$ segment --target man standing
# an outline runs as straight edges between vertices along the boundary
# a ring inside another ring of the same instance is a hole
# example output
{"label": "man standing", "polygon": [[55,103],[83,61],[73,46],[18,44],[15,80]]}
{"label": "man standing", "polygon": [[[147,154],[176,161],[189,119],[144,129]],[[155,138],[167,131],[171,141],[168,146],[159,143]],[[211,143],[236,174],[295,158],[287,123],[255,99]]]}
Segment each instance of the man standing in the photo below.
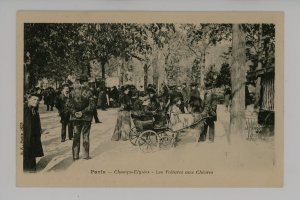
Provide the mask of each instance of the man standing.
{"label": "man standing", "polygon": [[38,114],[39,95],[33,92],[28,96],[28,101],[27,101],[24,106],[24,130],[23,134],[24,138],[23,143],[23,171],[26,172],[35,172],[36,170],[36,157],[40,157],[44,156],[43,150],[41,142],[41,125],[39,113]]}
{"label": "man standing", "polygon": [[198,112],[198,113],[202,111],[202,101],[200,97],[200,93],[198,89],[196,88],[197,84],[196,83],[192,83],[191,85],[190,98],[189,102],[192,114],[193,113]]}
{"label": "man standing", "polygon": [[[93,95],[93,97],[95,100],[95,102],[98,102],[98,93],[95,87],[95,82],[92,80],[89,81],[89,86],[90,90]],[[98,114],[96,106],[93,112],[93,116],[96,124],[97,123],[101,123],[98,117]]]}
{"label": "man standing", "polygon": [[70,119],[73,124],[74,132],[72,151],[73,155],[73,160],[79,160],[80,145],[80,141],[81,133],[83,136],[83,159],[90,159],[89,154],[89,145],[90,147],[89,136],[91,127],[91,123],[93,116],[93,112],[96,106],[95,100],[93,97],[93,95],[89,89],[88,84],[88,80],[87,76],[82,75],[79,79],[79,84],[74,85],[74,90],[72,91],[70,101],[68,106],[71,114]]}
{"label": "man standing", "polygon": [[203,127],[200,131],[200,137],[198,141],[198,142],[206,140],[207,130],[209,126],[209,140],[210,142],[214,142],[215,128],[215,124],[214,124],[217,119],[217,98],[213,91],[212,87],[208,86],[207,87],[206,92],[203,103],[203,112],[200,114],[204,117],[207,117],[207,119],[206,119]]}
{"label": "man standing", "polygon": [[53,88],[52,87],[48,87],[47,90],[47,91],[44,98],[45,101],[47,106],[47,111],[53,111],[54,104],[55,100],[55,92]]}
{"label": "man standing", "polygon": [[60,121],[62,125],[61,132],[61,142],[64,142],[66,138],[66,130],[68,125],[68,134],[69,140],[72,140],[73,136],[73,129],[72,125],[70,121],[70,112],[67,106],[70,97],[69,90],[69,85],[67,84],[65,84],[61,87],[63,88],[61,93],[58,97],[56,102],[56,106],[59,112],[60,118],[61,116],[61,121]]}
{"label": "man standing", "polygon": [[183,101],[185,108],[188,108],[189,95],[189,91],[186,85],[186,83],[184,83],[182,84],[182,88],[181,92],[183,97]]}

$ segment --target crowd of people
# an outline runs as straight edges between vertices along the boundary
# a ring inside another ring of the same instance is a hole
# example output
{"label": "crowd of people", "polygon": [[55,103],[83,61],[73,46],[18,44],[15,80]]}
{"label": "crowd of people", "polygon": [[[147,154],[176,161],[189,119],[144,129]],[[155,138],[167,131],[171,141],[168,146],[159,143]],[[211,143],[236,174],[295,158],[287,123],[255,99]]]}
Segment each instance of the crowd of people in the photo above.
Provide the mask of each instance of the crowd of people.
{"label": "crowd of people", "polygon": [[199,142],[206,141],[207,131],[209,126],[209,141],[214,142],[214,123],[216,120],[216,112],[218,100],[217,99],[213,92],[213,88],[208,86],[205,91],[205,95],[201,99],[200,91],[196,83],[192,83],[189,88],[185,82],[181,85],[162,85],[162,89],[158,92],[155,85],[149,84],[145,91],[139,91],[133,86],[124,86],[121,90],[120,97],[120,102],[121,108],[118,114],[117,122],[112,139],[116,141],[121,140],[128,140],[130,131],[133,126],[131,119],[145,120],[154,118],[154,127],[165,127],[170,121],[171,114],[194,113],[198,113],[207,118],[205,121],[204,126],[199,130],[200,132]]}
{"label": "crowd of people", "polygon": [[216,111],[217,107],[217,98],[214,96],[213,89],[208,85],[205,90],[205,95],[201,98],[200,91],[197,84],[193,83],[189,86],[185,83],[178,85],[170,85],[162,84],[159,92],[154,84],[149,84],[144,91],[138,91],[134,85],[124,85],[120,87],[106,88],[98,88],[94,82],[88,80],[87,76],[81,75],[75,83],[71,85],[67,83],[63,84],[57,91],[52,88],[48,88],[42,92],[40,88],[33,89],[26,95],[24,109],[24,148],[23,161],[24,171],[32,172],[36,171],[36,157],[40,157],[44,155],[41,141],[41,135],[42,129],[39,114],[39,103],[43,98],[48,111],[52,111],[54,106],[57,108],[60,117],[61,127],[61,142],[65,142],[68,132],[68,139],[73,141],[72,149],[73,161],[79,160],[80,146],[80,139],[82,134],[83,159],[90,159],[89,150],[90,145],[89,136],[93,117],[96,123],[101,123],[98,116],[97,108],[104,110],[110,107],[119,107],[117,122],[111,139],[115,141],[129,139],[129,133],[133,125],[131,124],[132,118],[147,119],[154,119],[154,126],[166,126],[171,113],[200,113],[208,118],[205,121],[203,128],[200,129],[199,142],[206,141],[207,133],[208,132],[209,141],[214,142],[214,123],[217,117]]}

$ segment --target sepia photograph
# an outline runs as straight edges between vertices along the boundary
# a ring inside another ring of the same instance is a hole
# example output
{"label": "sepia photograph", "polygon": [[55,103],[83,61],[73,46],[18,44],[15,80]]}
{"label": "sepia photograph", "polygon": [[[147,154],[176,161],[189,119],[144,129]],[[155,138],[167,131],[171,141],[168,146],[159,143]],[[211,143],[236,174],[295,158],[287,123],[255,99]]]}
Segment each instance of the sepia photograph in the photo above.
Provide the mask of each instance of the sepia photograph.
{"label": "sepia photograph", "polygon": [[44,187],[48,186],[115,187],[283,187],[283,14],[279,12],[81,12],[33,12],[19,11],[17,15],[17,91],[16,173],[17,186],[27,186]]}

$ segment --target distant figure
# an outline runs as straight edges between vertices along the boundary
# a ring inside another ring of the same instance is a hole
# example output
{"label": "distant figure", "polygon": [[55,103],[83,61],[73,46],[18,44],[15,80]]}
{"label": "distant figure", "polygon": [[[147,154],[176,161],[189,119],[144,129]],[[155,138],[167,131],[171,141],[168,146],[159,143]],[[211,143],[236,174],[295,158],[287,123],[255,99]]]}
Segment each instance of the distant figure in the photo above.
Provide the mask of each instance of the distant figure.
{"label": "distant figure", "polygon": [[[97,89],[96,89],[94,84],[96,83],[91,81],[89,82],[90,86],[89,85],[90,89],[90,90],[92,94],[95,101],[96,103],[98,99],[98,94]],[[98,114],[96,106],[93,111],[93,117],[95,121],[95,123],[101,123],[98,117]]]}
{"label": "distant figure", "polygon": [[251,104],[252,103],[252,99],[248,88],[248,85],[245,85],[245,107],[247,110],[247,106]]}
{"label": "distant figure", "polygon": [[23,171],[26,172],[35,172],[36,170],[36,157],[40,157],[44,156],[41,140],[41,131],[42,133],[40,118],[38,110],[39,99],[39,95],[33,92],[31,93],[30,93],[28,97],[27,102],[24,106],[24,130],[23,135],[24,133],[23,144]]}
{"label": "distant figure", "polygon": [[52,112],[53,110],[54,105],[55,103],[55,95],[56,97],[55,91],[52,87],[48,87],[44,95],[44,101],[47,106],[47,111],[51,110]]}
{"label": "distant figure", "polygon": [[230,86],[229,86],[225,88],[224,93],[224,97],[225,103],[226,111],[229,111],[231,102],[231,90]]}
{"label": "distant figure", "polygon": [[107,105],[106,89],[105,88],[102,88],[99,93],[98,102],[98,104],[97,104],[102,110],[106,110],[107,106]]}
{"label": "distant figure", "polygon": [[111,93],[111,89],[108,87],[106,87],[106,92],[105,96],[108,109],[110,106],[111,108],[110,99]]}

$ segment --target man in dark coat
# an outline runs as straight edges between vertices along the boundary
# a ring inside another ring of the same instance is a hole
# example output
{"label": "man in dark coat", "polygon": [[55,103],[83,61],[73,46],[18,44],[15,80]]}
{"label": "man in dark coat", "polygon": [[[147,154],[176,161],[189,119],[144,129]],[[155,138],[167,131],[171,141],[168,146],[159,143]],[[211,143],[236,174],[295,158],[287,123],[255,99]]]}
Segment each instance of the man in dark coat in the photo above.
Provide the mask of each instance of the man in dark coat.
{"label": "man in dark coat", "polygon": [[34,93],[31,93],[28,98],[27,102],[24,106],[24,116],[23,149],[23,171],[26,172],[35,172],[36,170],[36,157],[40,157],[44,156],[43,150],[41,142],[41,125],[39,113],[38,114],[39,95]]}
{"label": "man in dark coat", "polygon": [[[95,82],[91,80],[90,82],[89,80],[89,85],[90,83],[89,87],[91,92],[92,93],[96,103],[97,101],[98,103],[98,93],[95,87]],[[103,123],[101,122],[100,121],[98,115],[97,109],[96,106],[93,112],[93,116],[96,124],[97,123]]]}
{"label": "man in dark coat", "polygon": [[189,95],[189,91],[186,85],[186,83],[184,83],[183,82],[181,91],[183,98],[183,102],[185,107],[188,108],[188,102],[190,98]]}
{"label": "man in dark coat", "polygon": [[113,107],[117,107],[119,102],[119,92],[116,86],[114,86],[111,92],[111,98],[112,98],[114,103]]}
{"label": "man in dark coat", "polygon": [[53,106],[54,108],[56,94],[54,89],[51,87],[50,86],[47,90],[47,91],[44,98],[45,100],[45,102],[47,106],[47,111],[51,110],[52,112],[53,110]]}
{"label": "man in dark coat", "polygon": [[197,112],[201,112],[202,110],[202,101],[200,97],[200,93],[196,86],[198,85],[196,83],[192,83],[191,86],[190,97],[189,104],[191,108],[191,112],[193,113]]}
{"label": "man in dark coat", "polygon": [[73,156],[73,160],[79,160],[80,145],[80,141],[81,133],[83,136],[83,159],[90,159],[89,154],[89,149],[90,145],[89,136],[91,127],[91,123],[93,116],[93,112],[96,106],[95,100],[88,86],[88,78],[84,75],[79,78],[80,83],[74,86],[68,106],[70,110],[70,121],[73,123],[74,133],[72,150]]}
{"label": "man in dark coat", "polygon": [[206,92],[203,103],[203,112],[201,113],[202,117],[207,117],[207,119],[206,119],[203,127],[200,131],[200,137],[198,141],[205,141],[206,139],[207,131],[209,126],[209,140],[210,142],[214,142],[215,128],[215,124],[214,124],[217,119],[217,105],[218,101],[217,100],[217,96],[214,94],[213,89],[209,86],[207,86]]}
{"label": "man in dark coat", "polygon": [[70,121],[70,112],[67,106],[70,98],[69,90],[69,86],[70,85],[66,84],[62,86],[64,87],[63,88],[61,93],[58,97],[56,103],[56,108],[58,109],[60,117],[61,117],[61,121],[60,121],[62,125],[61,132],[61,142],[64,142],[66,138],[66,130],[68,126],[68,134],[69,140],[72,140],[73,136],[73,129],[72,124]]}

